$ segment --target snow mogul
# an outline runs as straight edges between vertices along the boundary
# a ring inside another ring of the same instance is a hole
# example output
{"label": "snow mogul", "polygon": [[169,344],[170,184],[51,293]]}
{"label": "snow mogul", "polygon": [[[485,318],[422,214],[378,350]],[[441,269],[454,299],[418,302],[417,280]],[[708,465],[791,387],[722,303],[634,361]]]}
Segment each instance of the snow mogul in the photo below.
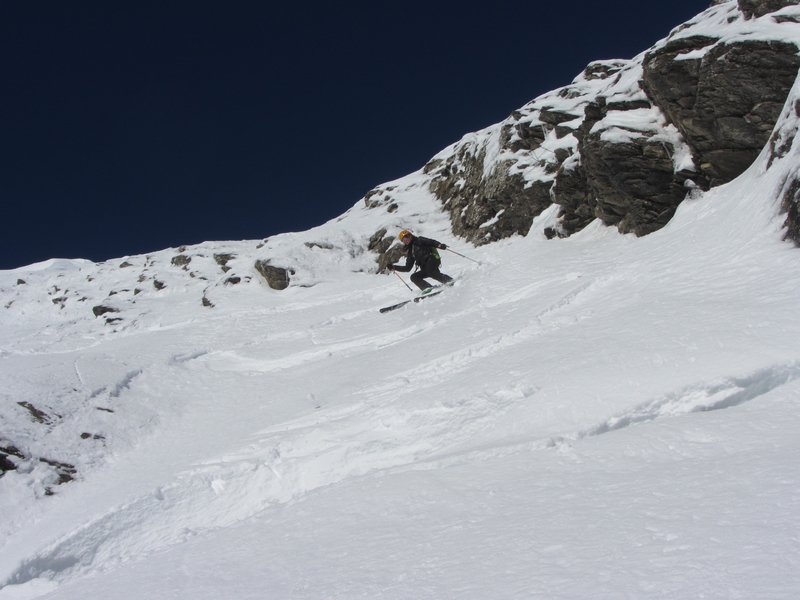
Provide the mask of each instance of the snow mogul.
{"label": "snow mogul", "polygon": [[415,236],[409,230],[404,230],[397,236],[405,246],[404,251],[407,255],[405,266],[391,264],[386,267],[391,271],[409,272],[416,262],[418,269],[410,278],[415,285],[424,291],[431,287],[425,278],[431,278],[443,284],[452,282],[453,278],[440,272],[441,259],[437,249],[447,250],[446,245],[432,239]]}

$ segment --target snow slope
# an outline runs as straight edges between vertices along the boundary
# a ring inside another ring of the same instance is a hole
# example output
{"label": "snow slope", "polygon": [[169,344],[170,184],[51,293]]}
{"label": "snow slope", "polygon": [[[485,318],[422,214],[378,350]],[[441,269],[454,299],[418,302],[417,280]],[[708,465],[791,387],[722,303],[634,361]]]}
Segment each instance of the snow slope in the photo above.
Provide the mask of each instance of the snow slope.
{"label": "snow slope", "polygon": [[[446,293],[383,315],[377,309],[411,295],[395,277],[370,274],[375,257],[362,248],[387,215],[359,206],[319,229],[257,241],[212,243],[103,263],[59,259],[0,274],[0,436],[27,457],[0,479],[0,598],[530,598],[796,598],[800,592],[800,277],[798,249],[783,240],[779,192],[800,163],[797,140],[785,155],[770,162],[766,153],[738,180],[684,202],[666,228],[640,239],[595,223],[571,238],[546,241],[540,232],[556,216],[550,208],[528,234],[473,250],[450,236],[446,219],[416,173],[391,185],[403,201],[390,219],[480,261],[481,266],[445,252],[443,270],[459,279]],[[263,256],[297,269],[294,285],[279,293],[267,287],[252,265]],[[779,128],[785,138],[797,132],[796,85]],[[59,465],[74,466],[74,480],[58,485]],[[95,305],[117,311],[93,315]]]}
{"label": "snow slope", "polygon": [[[796,156],[792,153],[762,173],[763,161],[734,183],[687,202],[666,229],[639,240],[596,225],[570,239],[517,238],[472,251],[482,268],[448,254],[445,265],[460,283],[437,298],[382,316],[376,309],[408,293],[394,277],[344,272],[307,289],[219,289],[216,308],[153,298],[134,326],[115,333],[91,320],[49,324],[36,335],[21,319],[4,321],[2,380],[5,394],[35,399],[38,406],[79,405],[37,443],[56,454],[66,446],[83,477],[34,502],[32,474],[9,472],[1,481],[3,500],[2,597],[86,597],[297,598],[382,596],[402,598],[595,597],[795,597],[800,589],[798,562],[798,445],[800,350],[798,250],[782,240],[775,192]],[[57,280],[60,273],[109,267],[56,263],[10,276]],[[3,422],[16,435],[24,431],[24,412]],[[79,439],[84,430],[105,439]]]}

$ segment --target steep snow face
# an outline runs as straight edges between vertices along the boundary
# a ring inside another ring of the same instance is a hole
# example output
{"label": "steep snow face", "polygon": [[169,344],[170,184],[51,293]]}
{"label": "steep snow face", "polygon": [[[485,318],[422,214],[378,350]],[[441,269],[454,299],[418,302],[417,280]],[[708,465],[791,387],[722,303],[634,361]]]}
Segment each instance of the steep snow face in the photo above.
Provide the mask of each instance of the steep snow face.
{"label": "steep snow face", "polygon": [[[2,345],[3,437],[24,455],[1,479],[0,597],[170,597],[303,598],[365,596],[498,598],[529,591],[550,597],[793,597],[800,589],[796,535],[800,494],[799,447],[800,323],[796,318],[800,285],[797,249],[784,241],[779,193],[798,166],[795,87],[771,148],[740,179],[684,202],[666,228],[644,238],[624,236],[598,222],[567,239],[548,241],[534,233],[471,250],[447,234],[448,224],[416,174],[392,184],[411,199],[393,217],[481,262],[481,266],[446,252],[444,267],[459,283],[435,298],[383,315],[377,309],[409,295],[396,277],[371,274],[352,240],[385,223],[385,215],[360,206],[321,228],[262,241],[207,244],[96,265],[82,261],[52,261],[1,275],[4,300]],[[248,269],[261,251],[294,260],[304,284],[271,291]],[[75,467],[75,480],[56,486],[57,467],[36,457]],[[538,217],[538,227],[556,217],[552,208]],[[92,305],[118,309],[94,317]]]}

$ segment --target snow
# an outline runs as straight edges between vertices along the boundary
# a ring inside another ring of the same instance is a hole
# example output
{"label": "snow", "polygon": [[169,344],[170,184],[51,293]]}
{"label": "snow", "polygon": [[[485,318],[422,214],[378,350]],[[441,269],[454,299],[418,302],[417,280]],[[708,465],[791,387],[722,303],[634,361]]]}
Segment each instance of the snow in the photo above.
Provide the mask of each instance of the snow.
{"label": "snow", "polygon": [[[668,39],[669,41],[696,36],[705,36],[716,39],[715,43],[698,50],[689,51],[678,56],[677,60],[701,58],[716,45],[745,40],[784,41],[795,39],[798,34],[798,23],[790,21],[781,22],[774,17],[783,17],[794,19],[800,17],[800,7],[792,5],[757,18],[745,19],[743,14],[738,10],[738,3],[733,0],[713,6],[672,32]],[[656,46],[663,44],[664,40]]]}
{"label": "snow", "polygon": [[[0,479],[0,600],[39,598],[404,598],[796,598],[800,592],[800,364],[800,253],[783,235],[779,193],[800,162],[796,141],[785,156],[769,160],[768,149],[741,178],[705,193],[695,191],[665,228],[644,238],[623,235],[597,221],[571,238],[546,240],[541,230],[554,220],[555,206],[541,214],[527,235],[472,249],[449,233],[449,222],[419,172],[382,186],[383,203],[372,209],[360,202],[343,216],[313,230],[250,241],[212,242],[101,263],[59,259],[0,273],[0,439],[28,455]],[[443,251],[443,270],[459,280],[437,297],[382,315],[377,309],[411,296],[395,276],[378,275],[366,242],[382,227],[391,235],[404,228],[439,240],[482,265]],[[269,289],[253,266],[261,258],[295,271],[289,289]],[[782,146],[797,134],[796,85],[778,128]],[[56,469],[36,456],[75,466],[75,480],[59,484]],[[96,305],[117,311],[94,316]]]}
{"label": "snow", "polygon": [[[4,506],[1,598],[166,597],[304,598],[373,596],[421,598],[574,597],[794,597],[800,590],[798,571],[800,376],[797,249],[783,241],[774,193],[796,156],[792,153],[766,170],[761,163],[735,182],[686,202],[668,227],[641,240],[596,224],[569,239],[546,241],[535,226],[530,235],[471,250],[446,235],[442,241],[489,266],[483,268],[446,252],[445,269],[460,280],[439,297],[382,316],[376,309],[409,293],[393,278],[336,268],[320,247],[316,285],[275,292],[256,284],[216,289],[215,308],[152,297],[134,330],[110,331],[85,318],[55,330],[36,315],[44,334],[3,338],[3,388],[40,406],[55,406],[57,394],[73,385],[70,398],[115,409],[66,416],[39,443],[42,451],[80,464],[81,480],[60,485],[53,496],[30,499],[34,473],[9,472],[1,481]],[[4,435],[23,433],[28,417],[4,415]],[[79,449],[98,444],[75,436],[82,430],[103,433],[106,452]],[[307,239],[336,239],[324,229],[305,233]],[[376,213],[356,207],[349,219],[367,219]],[[26,327],[22,317],[5,318],[12,330]],[[106,288],[100,274],[90,285]],[[59,273],[38,285],[58,283]],[[240,241],[240,257],[252,245]]]}

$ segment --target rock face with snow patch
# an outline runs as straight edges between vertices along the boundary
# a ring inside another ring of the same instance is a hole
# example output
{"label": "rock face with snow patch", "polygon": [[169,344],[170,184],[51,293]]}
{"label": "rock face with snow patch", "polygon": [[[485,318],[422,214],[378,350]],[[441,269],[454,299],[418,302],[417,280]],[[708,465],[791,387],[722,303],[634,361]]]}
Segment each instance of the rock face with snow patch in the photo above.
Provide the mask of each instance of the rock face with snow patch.
{"label": "rock face with snow patch", "polygon": [[[731,181],[749,167],[768,140],[800,65],[796,44],[776,41],[746,40],[727,44],[706,35],[675,38],[645,54],[642,64],[642,76],[634,88],[626,91],[621,99],[613,84],[585,105],[582,125],[577,129],[579,160],[562,168],[553,191],[557,202],[564,207],[563,231],[568,234],[579,230],[595,217],[625,233],[644,235],[665,226],[688,191],[687,184],[705,189]],[[684,143],[690,160],[674,160]],[[646,93],[647,100],[636,99],[636,87]]]}
{"label": "rock face with snow patch", "polygon": [[[662,114],[647,102],[640,100],[607,103],[605,97],[600,97],[586,106],[584,122],[579,131],[579,146],[586,181],[591,190],[584,193],[584,197],[594,198],[593,216],[599,218],[607,225],[616,225],[622,233],[646,234],[661,228],[667,223],[686,194],[685,181],[691,177],[691,170],[677,170],[673,160],[677,144],[662,136],[665,125]],[[627,130],[623,124],[632,119],[640,123],[651,123],[651,129]]]}
{"label": "rock face with snow patch", "polygon": [[[477,149],[471,145],[463,145],[458,152],[445,160],[435,160],[426,165],[425,170],[433,175],[430,188],[450,214],[453,233],[477,245],[499,240],[515,234],[526,235],[534,218],[553,203],[549,193],[550,182],[536,181],[528,185],[521,173],[512,171],[513,163],[498,162],[488,174],[484,172],[486,160],[486,148]],[[512,148],[523,140],[516,133],[524,128],[524,123],[506,124],[500,135],[503,148]],[[537,136],[533,134],[519,146],[529,151],[538,146],[542,137]]]}
{"label": "rock face with snow patch", "polygon": [[286,268],[271,266],[267,261],[261,260],[257,260],[254,265],[257,272],[262,275],[267,283],[272,289],[279,290],[286,289],[289,285],[289,272]]}
{"label": "rock face with snow patch", "polygon": [[[769,143],[769,152],[767,162],[767,169],[771,169],[774,163],[785,159],[797,153],[796,143],[800,129],[800,78],[794,88],[787,102],[780,120],[773,133]],[[800,247],[800,174],[794,169],[786,178],[779,193],[779,199],[781,203],[781,209],[786,215],[784,226],[786,230],[785,238],[794,242],[796,246]]]}
{"label": "rock face with snow patch", "polygon": [[748,19],[755,17],[760,17],[777,11],[785,7],[797,4],[797,0],[738,0],[738,6]]}
{"label": "rock face with snow patch", "polygon": [[[574,234],[597,218],[627,234],[645,235],[663,227],[692,188],[705,189],[731,181],[749,167],[768,140],[799,69],[800,11],[795,0],[723,0],[675,30],[664,40],[632,60],[599,61],[592,64],[568,86],[539,97],[497,125],[469,135],[432,159],[424,168],[430,189],[449,216],[454,234],[478,245],[529,232],[533,219],[553,203],[560,206],[559,221],[547,230],[548,237]],[[386,188],[373,190],[365,199],[367,206],[385,206],[391,214],[402,200],[395,192],[380,199]]]}
{"label": "rock face with snow patch", "polygon": [[643,84],[648,94],[663,110],[687,141],[702,173],[696,180],[702,187],[718,185],[733,180],[750,165],[767,142],[796,76],[800,62],[795,44],[773,41],[746,40],[734,43],[720,43],[715,39],[703,36],[694,36],[669,43],[645,56]]}
{"label": "rock face with snow patch", "polygon": [[[587,97],[582,123],[577,132],[577,156],[561,167],[552,193],[562,208],[561,232],[568,235],[579,230],[596,217],[608,225],[615,225],[624,233],[646,234],[665,226],[692,186],[704,189],[731,181],[751,165],[769,137],[800,66],[797,44],[775,40],[735,39],[749,34],[740,28],[744,18],[734,3],[729,2],[673,32],[671,36],[641,57],[641,77],[630,90],[619,89],[624,70],[635,68],[637,59],[621,68],[608,87]],[[693,25],[705,32],[711,19],[718,21],[719,38],[706,35],[692,35]],[[769,13],[764,2],[746,15],[758,17]],[[636,88],[646,93],[646,101],[636,100]],[[774,27],[776,21],[768,17],[765,29]],[[599,75],[607,80],[613,70]]]}

